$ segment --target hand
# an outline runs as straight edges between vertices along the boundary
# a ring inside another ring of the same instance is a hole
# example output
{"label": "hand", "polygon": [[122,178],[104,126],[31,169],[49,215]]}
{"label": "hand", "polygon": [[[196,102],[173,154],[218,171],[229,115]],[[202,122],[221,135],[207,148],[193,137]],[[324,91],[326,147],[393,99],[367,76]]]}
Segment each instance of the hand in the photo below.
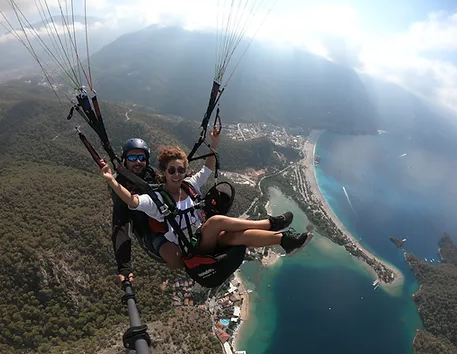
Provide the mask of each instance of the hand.
{"label": "hand", "polygon": [[211,132],[210,131],[211,141],[211,147],[216,149],[217,148],[218,148],[220,137],[220,133],[221,131],[216,127],[215,126]]}
{"label": "hand", "polygon": [[[122,284],[122,282],[127,278],[124,275],[120,274],[118,274],[118,279],[120,284]],[[132,284],[134,280],[134,276],[133,273],[129,273],[128,278],[128,279]]]}
{"label": "hand", "polygon": [[108,164],[103,160],[102,159],[102,163],[103,167],[100,170],[100,175],[108,182],[112,181],[114,178],[114,177],[110,168]]}

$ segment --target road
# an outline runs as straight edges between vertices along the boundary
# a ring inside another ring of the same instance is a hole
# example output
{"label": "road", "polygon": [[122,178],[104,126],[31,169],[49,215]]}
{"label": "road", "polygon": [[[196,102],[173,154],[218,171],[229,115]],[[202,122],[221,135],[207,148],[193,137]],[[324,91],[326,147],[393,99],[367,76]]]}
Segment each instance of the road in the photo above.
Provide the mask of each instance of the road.
{"label": "road", "polygon": [[133,110],[131,109],[129,109],[125,114],[125,116],[127,121],[131,119],[130,118],[128,114]]}
{"label": "road", "polygon": [[258,200],[258,198],[256,197],[251,204],[243,214],[238,217],[242,219],[246,219],[250,216],[246,214],[249,212],[248,211],[253,207]]}
{"label": "road", "polygon": [[259,190],[261,194],[262,197],[263,193],[260,186],[262,181],[266,178],[268,178],[282,173],[288,169],[293,167],[296,163],[293,164],[291,164],[281,170],[276,172],[269,175],[266,175],[262,177],[259,181],[257,185],[258,185]]}
{"label": "road", "polygon": [[239,132],[244,141],[246,141],[246,139],[240,127],[240,123],[237,124],[238,130]]}

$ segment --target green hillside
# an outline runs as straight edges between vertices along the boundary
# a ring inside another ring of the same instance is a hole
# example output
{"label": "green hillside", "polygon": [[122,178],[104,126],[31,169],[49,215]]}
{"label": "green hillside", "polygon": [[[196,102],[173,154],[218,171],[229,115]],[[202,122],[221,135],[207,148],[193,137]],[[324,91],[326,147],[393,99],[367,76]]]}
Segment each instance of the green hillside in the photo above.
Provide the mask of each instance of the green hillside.
{"label": "green hillside", "polygon": [[[128,323],[125,307],[119,302],[123,292],[117,284],[116,267],[110,238],[111,200],[106,185],[96,172],[95,165],[76,135],[74,128],[77,124],[101,152],[96,138],[88,126],[79,119],[67,121],[68,107],[63,107],[45,90],[32,90],[12,85],[0,88],[0,250],[0,261],[2,265],[0,297],[0,353],[83,353],[94,353],[98,350],[112,348],[114,354],[118,352],[122,334]],[[172,308],[171,289],[160,287],[165,280],[173,281],[187,278],[183,272],[170,271],[167,267],[153,261],[135,246],[133,253],[133,263],[137,277],[136,288],[140,313],[149,326],[157,353],[180,353],[175,348],[188,348],[181,353],[217,353],[222,350],[212,332],[208,315],[197,308]],[[101,106],[109,136],[118,152],[123,141],[132,136],[140,136],[150,143],[153,157],[162,144],[182,144],[183,131],[179,133],[180,122],[163,116],[134,112],[129,113],[130,121],[124,117],[129,108],[103,102]],[[228,165],[254,167],[274,163],[272,145],[252,151],[257,144],[250,142],[236,144],[235,153],[231,152],[231,141],[227,138],[223,143],[226,151],[221,155],[223,167],[226,156],[239,153]],[[237,186],[237,194],[232,213],[236,215],[245,211],[257,194],[256,189],[245,186]],[[191,140],[189,136],[185,148],[189,149]],[[198,124],[192,122],[194,130],[198,130]],[[175,331],[178,322],[181,330]]]}

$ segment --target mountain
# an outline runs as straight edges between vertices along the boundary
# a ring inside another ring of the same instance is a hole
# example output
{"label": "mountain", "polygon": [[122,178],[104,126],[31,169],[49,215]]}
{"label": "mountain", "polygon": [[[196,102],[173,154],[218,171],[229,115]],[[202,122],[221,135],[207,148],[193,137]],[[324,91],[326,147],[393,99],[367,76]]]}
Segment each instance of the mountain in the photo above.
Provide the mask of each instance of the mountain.
{"label": "mountain", "polygon": [[439,153],[447,154],[452,153],[457,147],[457,121],[455,116],[451,116],[451,113],[442,108],[438,108],[431,105],[415,95],[395,84],[384,81],[378,80],[366,75],[361,75],[361,79],[367,90],[369,97],[379,114],[376,124],[378,128],[398,135],[404,138],[415,140],[420,140],[422,144],[432,151]]}
{"label": "mountain", "polygon": [[[87,154],[77,138],[74,127],[81,124],[82,119],[75,114],[74,122],[66,120],[70,106],[57,104],[49,89],[37,86],[32,82],[27,84],[20,83],[1,86],[1,98],[3,105],[0,112],[0,121],[2,128],[0,135],[0,153],[18,153],[19,159],[45,161],[54,165],[56,153],[52,150],[61,149],[58,164],[83,167],[92,172],[92,162],[86,158]],[[129,114],[130,120],[126,121],[126,113],[131,109],[118,105],[104,102],[102,108],[104,119],[112,145],[118,153],[124,141],[133,136],[141,136],[147,141],[151,149],[151,156],[156,156],[160,145],[181,145],[185,151],[189,151],[200,134],[199,124],[195,122],[134,111]],[[278,157],[277,153],[291,159],[299,158],[298,152],[291,148],[279,147],[266,138],[244,141],[235,141],[223,136],[220,143],[220,152],[221,168],[230,171],[241,171],[249,167],[258,169],[263,168],[283,168],[284,164]],[[99,138],[94,138],[89,127],[83,124],[83,131],[95,145]],[[22,148],[33,143],[36,148],[32,150]],[[198,154],[207,153],[203,144]],[[37,146],[37,135],[44,135]],[[48,111],[49,117],[40,116]],[[72,159],[71,153],[78,154]]]}
{"label": "mountain", "polygon": [[[59,64],[48,54],[45,46],[50,50],[64,67],[69,67],[68,63],[62,50],[62,45],[66,52],[73,55],[69,55],[70,60],[73,60],[74,54],[70,50],[72,47],[70,43],[68,33],[62,33],[57,36],[51,20],[47,19],[29,24],[23,27],[33,28],[35,33],[39,33],[39,41],[35,35],[28,35],[30,43],[41,63],[51,72],[60,68]],[[0,61],[0,83],[32,75],[41,72],[39,65],[25,47],[10,32],[6,32],[4,36],[0,35],[0,53],[8,53],[8,55],[3,55]],[[87,17],[87,23],[90,35],[89,40],[89,46],[90,52],[96,52],[104,46],[112,41],[124,32],[121,28],[108,28],[102,19],[94,17]],[[72,36],[76,34],[76,45],[78,49],[78,54],[82,61],[86,58],[86,41],[84,29],[81,25],[75,27],[77,31],[73,32],[73,27],[68,24],[73,22],[84,25],[86,22],[86,17],[75,15],[66,22]],[[54,16],[53,21],[56,26],[65,24],[63,16]],[[16,28],[17,33],[22,32],[21,28]],[[0,23],[7,22],[2,18],[0,18]],[[44,30],[47,24],[48,30]],[[31,46],[26,42],[29,47]]]}
{"label": "mountain", "polygon": [[[240,63],[221,100],[222,119],[227,122],[253,122],[264,121],[296,126],[330,129],[350,133],[372,133],[376,131],[375,122],[378,118],[378,114],[369,99],[364,86],[354,71],[303,51],[269,45],[254,41]],[[91,61],[97,89],[105,99],[123,103],[136,103],[156,113],[171,114],[201,121],[208,99],[213,77],[216,38],[213,33],[188,31],[178,28],[152,26],[143,30],[121,36],[92,56]],[[233,57],[232,64],[236,64],[238,58]],[[243,48],[247,44],[242,42],[238,48]]]}

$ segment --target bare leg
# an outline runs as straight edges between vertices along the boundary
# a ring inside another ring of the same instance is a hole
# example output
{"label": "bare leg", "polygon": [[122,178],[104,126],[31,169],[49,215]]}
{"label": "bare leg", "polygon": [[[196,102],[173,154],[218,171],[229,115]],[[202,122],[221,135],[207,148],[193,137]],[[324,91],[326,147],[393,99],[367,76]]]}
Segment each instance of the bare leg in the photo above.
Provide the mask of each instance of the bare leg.
{"label": "bare leg", "polygon": [[182,268],[184,264],[183,263],[181,257],[181,253],[178,246],[170,242],[166,242],[160,247],[159,252],[160,256],[164,259],[169,267],[169,268],[174,269]]}
{"label": "bare leg", "polygon": [[[260,247],[270,245],[277,245],[281,243],[282,234],[275,231],[270,231],[272,226],[269,219],[259,220],[255,221],[229,217],[221,215],[215,215],[207,220],[201,228],[200,251],[205,252],[212,252],[217,248],[218,244],[223,245],[244,245],[254,247]],[[290,212],[288,225],[292,221],[290,217],[294,217]]]}
{"label": "bare leg", "polygon": [[250,230],[241,231],[235,232],[226,232],[222,234],[219,238],[219,243],[222,245],[245,245],[251,247],[260,247],[274,245],[279,245],[281,242],[282,233],[275,232],[271,231],[250,229]]}
{"label": "bare leg", "polygon": [[223,231],[229,232],[233,232],[242,231],[250,229],[266,230],[270,230],[271,225],[269,219],[259,220],[249,220],[237,218],[229,217],[221,215],[215,215],[207,220],[202,227],[202,231],[207,229],[206,233],[219,235]]}
{"label": "bare leg", "polygon": [[212,252],[216,249],[218,245],[244,245],[252,247],[261,247],[269,245],[276,245],[280,244],[282,235],[281,233],[266,230],[254,229],[232,232],[222,232],[217,236],[214,234],[208,234],[202,230],[202,234],[200,244],[200,251],[205,252]]}

